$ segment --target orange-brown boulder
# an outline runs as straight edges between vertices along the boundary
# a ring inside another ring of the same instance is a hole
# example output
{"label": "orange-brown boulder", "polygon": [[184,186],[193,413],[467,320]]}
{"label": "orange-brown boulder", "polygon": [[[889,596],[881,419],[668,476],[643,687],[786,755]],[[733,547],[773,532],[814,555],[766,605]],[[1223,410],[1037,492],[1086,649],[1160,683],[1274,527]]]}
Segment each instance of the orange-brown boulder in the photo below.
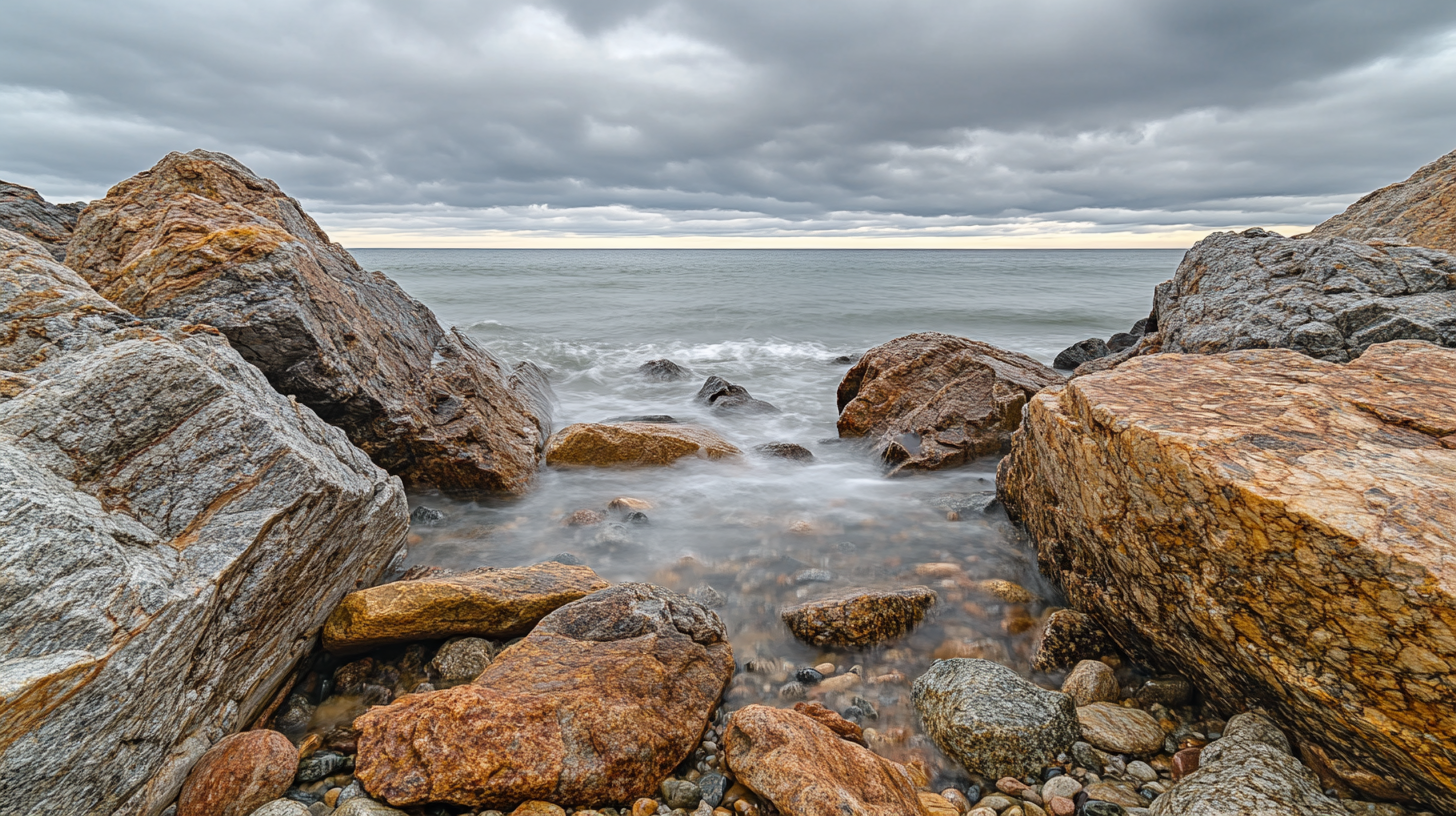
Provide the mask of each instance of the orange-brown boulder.
{"label": "orange-brown boulder", "polygon": [[713,460],[740,454],[739,450],[710,429],[692,425],[638,422],[625,422],[618,424],[575,424],[562,429],[549,440],[546,450],[546,463],[553,466],[665,466],[687,456],[702,456]]}
{"label": "orange-brown boulder", "polygon": [[843,739],[822,722],[798,712],[752,704],[733,713],[725,730],[723,747],[726,763],[738,782],[774,804],[784,816],[842,816],[850,813],[860,816],[929,816],[905,767],[877,755],[865,747]]}
{"label": "orange-brown boulder", "polygon": [[593,594],[550,613],[525,639],[504,651],[474,683],[444,691],[404,696],[389,706],[376,708],[354,721],[360,732],[356,776],[371,794],[397,806],[434,802],[497,808],[533,799],[569,806],[608,805],[654,795],[664,778],[696,748],[710,715],[733,672],[733,658],[723,625],[713,612],[675,593],[645,584],[622,584]]}
{"label": "orange-brown boulder", "polygon": [[1020,421],[1022,406],[1040,389],[1063,382],[1063,376],[1027,356],[968,339],[940,333],[928,332],[904,336],[869,350],[845,376],[838,388],[838,436],[873,439],[875,452],[882,457],[889,475],[954,467],[980,456],[1001,453]]}
{"label": "orange-brown boulder", "polygon": [[782,609],[781,618],[795,636],[803,642],[816,646],[867,647],[897,638],[907,633],[924,618],[926,611],[936,603],[937,594],[927,587],[916,586],[897,590],[852,589]]}
{"label": "orange-brown boulder", "polygon": [[293,781],[298,764],[298,751],[282,733],[269,730],[256,730],[231,735],[214,744],[195,764],[186,779],[177,802],[177,816],[246,816],[266,803],[282,796]]}
{"label": "orange-brown boulder", "polygon": [[540,619],[560,607],[609,586],[590,567],[550,562],[517,568],[501,569],[489,568],[415,580],[393,582],[348,594],[327,620],[323,632],[323,648],[342,654],[362,651],[384,645],[465,635],[494,639],[510,638],[526,634]]}
{"label": "orange-brown boulder", "polygon": [[1364,196],[1342,213],[1331,218],[1301,237],[1346,237],[1361,241],[1396,240],[1456,253],[1456,150],[1418,169],[1408,180],[1387,186]]}
{"label": "orange-brown boulder", "polygon": [[412,486],[464,491],[523,491],[533,478],[549,422],[537,397],[538,379],[516,371],[525,384],[519,393],[508,386],[511,373],[461,333],[442,329],[431,312],[382,274],[367,272],[276,185],[223,154],[200,150],[166,155],[155,167],[117,185],[82,213],[65,260],[106,299],[142,318],[170,317],[214,327],[283,394],[290,395],[348,434],[376,463]]}

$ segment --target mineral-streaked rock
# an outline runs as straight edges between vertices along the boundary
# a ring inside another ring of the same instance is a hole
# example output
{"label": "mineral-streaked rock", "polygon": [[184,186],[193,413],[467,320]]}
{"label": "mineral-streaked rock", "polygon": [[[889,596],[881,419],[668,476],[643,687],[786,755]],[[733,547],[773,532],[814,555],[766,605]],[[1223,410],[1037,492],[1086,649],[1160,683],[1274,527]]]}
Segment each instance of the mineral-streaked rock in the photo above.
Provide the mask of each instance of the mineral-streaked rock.
{"label": "mineral-streaked rock", "polygon": [[1053,671],[1070,667],[1081,660],[1094,660],[1115,650],[1105,631],[1096,621],[1086,614],[1068,609],[1055,609],[1048,614],[1033,644],[1032,667],[1040,671]]}
{"label": "mineral-streaked rock", "polygon": [[1056,754],[1067,751],[1079,735],[1074,703],[1067,695],[1038,688],[1002,665],[979,659],[952,659],[938,661],[913,684],[913,701],[927,733],[946,755],[954,759],[969,771],[994,779],[1039,773]]}
{"label": "mineral-streaked rock", "polygon": [[1082,377],[1035,397],[998,479],[1002,500],[1036,538],[1043,572],[1061,585],[1074,605],[1097,615],[1121,645],[1185,674],[1227,712],[1260,703],[1290,729],[1322,743],[1332,756],[1387,778],[1424,803],[1456,811],[1456,641],[1456,508],[1450,484],[1456,463],[1456,352],[1406,340],[1373,347],[1352,364],[1330,365],[1284,350],[1234,352],[1215,356],[1163,355],[1130,361],[1114,371]]}
{"label": "mineral-streaked rock", "polygon": [[298,751],[282,733],[269,730],[256,730],[234,734],[223,738],[205,753],[189,773],[177,801],[177,816],[247,816],[265,804],[282,796],[293,781],[298,762]]}
{"label": "mineral-streaked rock", "polygon": [[323,648],[343,655],[383,645],[467,635],[498,640],[523,635],[551,611],[609,586],[588,567],[552,562],[517,568],[503,569],[489,568],[417,580],[395,582],[349,593],[329,617],[323,631]]}
{"label": "mineral-streaked rock", "polygon": [[147,326],[103,299],[35,242],[0,230],[0,527],[0,776],[2,808],[19,813],[156,813],[177,794],[190,767],[213,742],[257,717],[345,591],[374,580],[401,546],[408,524],[403,488],[309,410],[277,394],[217,333],[204,328]]}
{"label": "mineral-streaked rock", "polygon": [[936,593],[923,585],[895,590],[852,589],[783,609],[780,617],[795,636],[803,642],[816,646],[867,647],[900,637],[910,631],[936,602]]}
{"label": "mineral-streaked rock", "polygon": [[626,422],[618,424],[575,424],[562,429],[549,440],[546,451],[546,463],[555,466],[589,466],[606,467],[623,465],[652,466],[669,465],[685,456],[704,456],[712,460],[735,455],[741,452],[713,431],[699,426],[679,424]]}
{"label": "mineral-streaked rock", "polygon": [[628,802],[655,794],[660,783],[697,746],[710,713],[734,671],[733,658],[722,623],[714,613],[672,592],[643,584],[621,584],[562,607],[544,618],[524,640],[504,650],[472,685],[401,698],[389,706],[375,708],[354,721],[361,733],[355,774],[370,793],[398,806],[429,802],[448,802],[474,808],[497,807],[535,799],[571,806]]}
{"label": "mineral-streaked rock", "polygon": [[1110,702],[1093,702],[1077,708],[1077,715],[1083,740],[1107,752],[1130,754],[1155,754],[1161,749],[1164,739],[1164,733],[1152,715],[1142,709],[1123,707]]}
{"label": "mineral-streaked rock", "polygon": [[[1081,660],[1065,679],[1061,688],[1062,692],[1072,697],[1078,706],[1086,706],[1095,702],[1116,702],[1119,697],[1119,687],[1116,676],[1110,667],[1100,661],[1092,660]],[[1158,745],[1162,742],[1161,732],[1158,733]]]}
{"label": "mineral-streaked rock", "polygon": [[1310,237],[1346,237],[1363,241],[1396,240],[1456,253],[1456,150],[1415,171],[1409,179],[1383,188],[1366,195],[1342,213],[1324,222],[1306,235]]}
{"label": "mineral-streaked rock", "polygon": [[872,349],[846,374],[838,388],[838,436],[873,438],[875,452],[883,458],[889,475],[954,467],[980,456],[1000,453],[1020,420],[1022,407],[1030,396],[1041,389],[1064,381],[1061,375],[1029,357],[972,340],[934,332],[907,335]]}
{"label": "mineral-streaked rock", "polygon": [[[1256,713],[1243,713],[1230,718],[1222,738],[1202,749],[1199,769],[1185,777],[1166,793],[1154,800],[1150,810],[1154,816],[1225,816],[1229,814],[1279,814],[1283,816],[1349,816],[1349,812],[1337,801],[1324,796],[1315,775],[1290,755],[1287,741],[1267,719]],[[1280,736],[1271,740],[1270,733]]]}
{"label": "mineral-streaked rock", "polygon": [[72,235],[79,214],[84,205],[79,203],[55,205],[47,202],[33,189],[0,180],[0,229],[9,230],[39,242],[56,261],[64,261],[67,245]]}
{"label": "mineral-streaked rock", "polygon": [[271,181],[262,179],[224,153],[170,153],[155,167],[121,183],[84,211],[69,247],[67,261],[104,297],[144,318],[170,317],[213,326],[283,394],[292,395],[346,433],[379,464],[412,485],[454,490],[523,491],[532,479],[549,422],[507,386],[508,372],[461,333],[442,330],[432,313],[382,274],[367,272]]}
{"label": "mineral-streaked rock", "polygon": [[928,811],[923,807],[905,768],[837,735],[822,723],[800,713],[751,704],[733,713],[724,732],[724,759],[738,781],[773,804],[786,816],[841,816],[850,812],[859,816],[927,816]]}

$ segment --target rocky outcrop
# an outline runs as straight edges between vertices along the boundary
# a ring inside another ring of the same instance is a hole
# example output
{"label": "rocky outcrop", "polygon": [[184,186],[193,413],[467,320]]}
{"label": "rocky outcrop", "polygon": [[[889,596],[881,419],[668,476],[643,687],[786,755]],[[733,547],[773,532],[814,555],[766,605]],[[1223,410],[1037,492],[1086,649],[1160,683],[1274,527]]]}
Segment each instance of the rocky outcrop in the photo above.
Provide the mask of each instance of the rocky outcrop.
{"label": "rocky outcrop", "polygon": [[1456,253],[1456,150],[1417,170],[1407,181],[1390,185],[1365,196],[1342,213],[1324,222],[1302,237],[1322,238],[1343,237],[1363,241],[1385,241],[1404,242]]}
{"label": "rocky outcrop", "polygon": [[330,615],[323,630],[323,648],[344,655],[385,645],[466,635],[494,639],[522,636],[551,611],[609,586],[588,567],[548,562],[527,567],[503,569],[487,568],[419,580],[399,581],[349,593]]}
{"label": "rocky outcrop", "polygon": [[1085,376],[1035,397],[998,479],[1001,500],[1036,538],[1042,571],[1061,585],[1073,605],[1096,615],[1116,640],[1135,654],[1183,673],[1228,713],[1261,703],[1282,724],[1323,744],[1333,757],[1386,778],[1420,802],[1456,811],[1456,644],[1456,507],[1450,477],[1456,470],[1456,352],[1412,340],[1374,346],[1349,365],[1326,364],[1286,350],[1245,351],[1213,356],[1163,355],[1130,361],[1114,371]]}
{"label": "rocky outcrop", "polygon": [[546,449],[546,463],[553,466],[665,466],[687,456],[699,456],[714,459],[737,455],[741,452],[712,430],[692,425],[638,422],[624,422],[617,424],[575,424],[562,429],[550,439]]}
{"label": "rocky outcrop", "polygon": [[171,153],[153,168],[119,184],[82,214],[66,259],[102,296],[143,318],[170,317],[218,328],[246,360],[261,369],[278,391],[314,409],[325,420],[340,427],[381,466],[413,485],[461,491],[523,491],[533,478],[549,421],[506,385],[509,373],[461,333],[442,330],[432,313],[382,274],[366,272],[276,185],[221,153]]}
{"label": "rocky outcrop", "polygon": [[783,609],[780,617],[796,638],[808,644],[817,646],[868,647],[901,637],[921,621],[937,599],[936,593],[923,585],[896,590],[851,589]]}
{"label": "rocky outcrop", "polygon": [[206,752],[188,774],[177,802],[177,816],[247,816],[269,802],[282,797],[293,781],[298,764],[298,751],[284,735],[276,731],[259,729],[226,736]]}
{"label": "rocky outcrop", "polygon": [[8,813],[154,814],[176,795],[189,768],[216,739],[247,726],[260,712],[345,592],[373,581],[401,547],[408,527],[403,488],[313,412],[281,396],[216,333],[207,327],[147,325],[101,298],[35,242],[0,230],[0,516],[6,534],[0,537],[0,800]]}
{"label": "rocky outcrop", "polygon": [[65,261],[66,248],[84,204],[76,203],[55,205],[47,202],[33,189],[0,180],[0,229],[11,231],[36,241],[57,261]]}
{"label": "rocky outcrop", "polygon": [[905,768],[839,736],[824,723],[798,712],[751,704],[733,713],[724,732],[724,755],[728,766],[740,783],[770,802],[786,816],[923,816],[929,813],[921,804],[912,781]]}
{"label": "rocky outcrop", "polygon": [[839,437],[872,439],[875,452],[883,459],[889,475],[954,467],[980,456],[1000,453],[1020,420],[1022,405],[1038,390],[1064,381],[1061,375],[1026,356],[967,339],[933,332],[907,335],[872,349],[846,374],[837,391]]}
{"label": "rocky outcrop", "polygon": [[404,696],[389,706],[376,708],[354,721],[360,733],[356,775],[370,793],[396,806],[445,801],[470,807],[501,807],[533,799],[582,806],[629,802],[652,795],[664,779],[698,744],[711,712],[734,670],[733,656],[722,623],[714,613],[672,592],[643,584],[622,584],[596,593],[552,612],[522,641],[504,650],[474,683],[439,692]]}

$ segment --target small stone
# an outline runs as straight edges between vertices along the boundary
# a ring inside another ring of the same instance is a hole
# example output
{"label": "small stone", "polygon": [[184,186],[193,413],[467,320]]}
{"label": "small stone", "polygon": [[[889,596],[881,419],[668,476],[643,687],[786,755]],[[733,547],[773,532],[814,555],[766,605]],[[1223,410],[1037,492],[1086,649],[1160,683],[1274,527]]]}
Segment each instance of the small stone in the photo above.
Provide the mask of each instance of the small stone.
{"label": "small stone", "polygon": [[838,646],[859,647],[870,646],[902,636],[922,620],[927,611],[936,601],[936,594],[927,587],[918,586],[895,591],[854,589],[784,609],[780,614],[784,622],[798,639],[813,646]]}
{"label": "small stone", "polygon": [[367,798],[367,794],[364,791],[361,784],[356,780],[343,788],[338,795],[334,807],[341,807],[350,800],[363,797]]}
{"label": "small stone", "polygon": [[961,791],[955,788],[947,788],[941,791],[940,795],[957,808],[958,812],[963,814],[971,810],[972,804],[965,794]]}
{"label": "small stone", "polygon": [[414,508],[410,514],[410,521],[412,526],[435,527],[444,523],[448,520],[448,516],[440,510],[421,505]]}
{"label": "small stone", "polygon": [[1099,702],[1077,708],[1077,715],[1083,739],[1097,747],[1113,753],[1150,754],[1158,752],[1162,747],[1165,735],[1155,719],[1144,710],[1133,708],[1127,708],[1104,702]]}
{"label": "small stone", "polygon": [[826,677],[834,674],[836,670],[835,664],[827,662],[815,665],[817,666],[812,667],[822,675]]}
{"label": "small stone", "polygon": [[307,809],[311,816],[327,816],[333,812],[333,808],[321,801],[310,805]]}
{"label": "small stone", "polygon": [[442,680],[448,683],[468,682],[475,679],[489,666],[491,659],[491,651],[489,640],[473,637],[457,637],[446,641],[434,657],[431,664]]}
{"label": "small stone", "polygon": [[643,511],[649,510],[654,508],[653,503],[646,500],[632,497],[623,496],[612,499],[607,505],[608,509],[616,512]]}
{"label": "small stone", "polygon": [[565,810],[557,805],[541,801],[529,801],[522,804],[512,811],[511,816],[566,816]]}
{"label": "small stone", "polygon": [[1108,801],[1098,800],[1090,800],[1084,805],[1082,813],[1086,816],[1126,816],[1126,812],[1123,807],[1116,803]]}
{"label": "small stone", "polygon": [[758,445],[753,448],[754,452],[764,456],[785,459],[800,462],[811,462],[814,458],[813,452],[800,445],[791,443],[777,442]]}
{"label": "small stone", "polygon": [[803,683],[796,681],[791,681],[780,687],[778,693],[779,697],[786,700],[801,700],[806,699],[808,695],[807,690]]}
{"label": "small stone", "polygon": [[1202,748],[1187,748],[1179,751],[1173,755],[1171,762],[1171,772],[1172,778],[1177,781],[1199,769]]}
{"label": "small stone", "polygon": [[977,808],[986,807],[990,808],[998,813],[1014,805],[1015,801],[1003,795],[997,794],[992,794],[983,798],[975,804]]}
{"label": "small stone", "polygon": [[589,509],[581,509],[574,512],[564,519],[562,523],[566,526],[588,526],[600,524],[606,520],[605,516],[601,513],[595,510]]}
{"label": "small stone", "polygon": [[289,786],[298,763],[297,751],[284,735],[276,731],[258,730],[230,735],[218,741],[194,765],[182,787],[177,804],[177,816],[245,816],[264,804],[282,797]]}
{"label": "small stone", "polygon": [[308,758],[298,762],[294,782],[301,784],[312,783],[320,780],[350,766],[352,761],[344,755],[330,751],[316,753]]}
{"label": "small stone", "polygon": [[826,678],[817,685],[816,690],[826,693],[846,692],[859,686],[862,680],[859,674],[848,672],[832,677]]}
{"label": "small stone", "polygon": [[990,579],[972,582],[971,588],[984,594],[992,596],[1007,603],[1020,604],[1030,603],[1036,600],[1035,596],[1021,586],[1013,582],[1001,579]]}
{"label": "small stone", "polygon": [[1127,764],[1127,773],[1143,782],[1153,782],[1157,780],[1159,776],[1157,772],[1149,765],[1141,761],[1134,761]]}
{"label": "small stone", "polygon": [[407,816],[404,812],[393,808],[365,796],[360,796],[349,800],[334,811],[334,816]]}
{"label": "small stone", "polygon": [[1019,780],[1012,777],[1003,777],[995,783],[997,789],[1002,792],[1012,796],[1020,796],[1022,792],[1028,789],[1027,785]]}
{"label": "small stone", "polygon": [[1049,801],[1054,798],[1059,797],[1070,799],[1074,798],[1082,789],[1082,785],[1070,776],[1062,775],[1050,779],[1042,786],[1041,795],[1044,799]]}
{"label": "small stone", "polygon": [[314,733],[309,733],[299,745],[298,750],[298,757],[300,760],[305,759],[312,755],[323,743],[323,738],[320,734]]}
{"label": "small stone", "polygon": [[1073,744],[1071,751],[1071,757],[1077,766],[1098,774],[1102,773],[1105,766],[1101,752],[1085,741],[1078,741]]}
{"label": "small stone", "polygon": [[952,803],[941,795],[928,792],[919,792],[917,795],[920,805],[929,816],[960,816],[960,810]]}
{"label": "small stone", "polygon": [[1053,816],[1071,816],[1075,813],[1076,807],[1074,800],[1070,798],[1062,797],[1056,797],[1048,800],[1048,807]]}
{"label": "small stone", "polygon": [[1182,706],[1192,697],[1192,685],[1185,677],[1170,675],[1150,679],[1135,693],[1139,702],[1148,707],[1158,704],[1168,707]]}
{"label": "small stone", "polygon": [[686,808],[695,806],[702,799],[700,787],[692,782],[673,779],[669,778],[663,781],[660,787],[662,798],[669,808]]}
{"label": "small stone", "polygon": [[712,807],[716,807],[721,804],[728,785],[727,779],[719,773],[706,773],[697,780],[702,800]]}
{"label": "small stone", "polygon": [[1001,816],[1025,816],[1025,812],[1022,806],[1018,805],[1015,805],[1008,809],[1001,814]]}
{"label": "small stone", "polygon": [[1062,684],[1062,692],[1071,696],[1079,708],[1097,702],[1115,702],[1119,696],[1119,687],[1115,673],[1104,662],[1092,660],[1080,660]]}
{"label": "small stone", "polygon": [[286,799],[277,799],[266,803],[252,812],[249,816],[311,816],[311,809],[298,802]]}
{"label": "small stone", "polygon": [[658,803],[656,800],[648,798],[640,798],[634,802],[631,811],[631,816],[653,816],[657,813]]}
{"label": "small stone", "polygon": [[691,588],[688,592],[688,598],[706,607],[716,609],[726,605],[727,599],[723,594],[711,586],[704,584]]}
{"label": "small stone", "polygon": [[1124,807],[1143,807],[1147,802],[1130,784],[1114,781],[1101,781],[1088,786],[1085,790],[1091,800],[1112,802]]}
{"label": "small stone", "polygon": [[1041,805],[1030,802],[1024,802],[1021,807],[1023,808],[1025,816],[1046,816],[1046,812]]}
{"label": "small stone", "polygon": [[987,807],[976,807],[967,814],[967,816],[998,816],[996,811],[994,809]]}
{"label": "small stone", "polygon": [[801,668],[795,672],[795,679],[800,682],[808,686],[816,685],[825,679],[824,674],[813,668]]}
{"label": "small stone", "polygon": [[637,373],[650,380],[661,382],[670,382],[677,381],[689,376],[690,372],[679,364],[667,359],[656,359],[645,362],[636,369]]}

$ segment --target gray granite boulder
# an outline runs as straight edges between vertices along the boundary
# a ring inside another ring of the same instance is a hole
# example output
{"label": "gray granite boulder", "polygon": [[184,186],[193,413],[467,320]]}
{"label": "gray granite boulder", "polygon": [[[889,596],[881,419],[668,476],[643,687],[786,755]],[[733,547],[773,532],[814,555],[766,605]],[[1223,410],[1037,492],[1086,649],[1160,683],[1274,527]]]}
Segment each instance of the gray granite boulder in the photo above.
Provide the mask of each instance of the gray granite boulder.
{"label": "gray granite boulder", "polygon": [[0,180],[0,229],[10,230],[40,243],[55,260],[64,261],[67,245],[71,237],[84,204],[76,203],[55,205],[47,202],[33,189]]}

